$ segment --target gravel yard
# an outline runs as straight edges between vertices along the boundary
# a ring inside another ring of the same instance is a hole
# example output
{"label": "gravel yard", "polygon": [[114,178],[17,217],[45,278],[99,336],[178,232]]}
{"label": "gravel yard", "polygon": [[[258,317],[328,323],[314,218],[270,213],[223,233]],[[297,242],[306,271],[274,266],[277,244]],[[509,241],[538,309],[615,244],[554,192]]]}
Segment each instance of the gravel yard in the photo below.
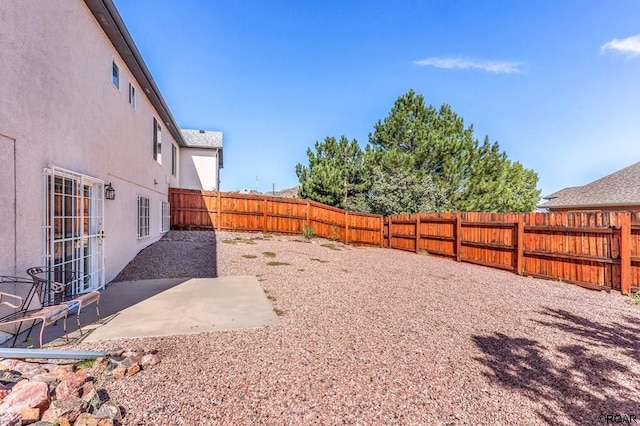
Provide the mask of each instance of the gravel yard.
{"label": "gravel yard", "polygon": [[[283,322],[278,327],[148,339],[109,341],[92,347],[109,348],[154,345],[163,362],[136,375],[105,384],[105,392],[126,409],[125,425],[292,424],[423,424],[432,425],[523,424],[600,424],[599,415],[640,415],[640,307],[628,304],[626,297],[586,290],[569,284],[521,277],[515,274],[439,258],[386,249],[348,247],[318,239],[306,243],[300,236],[257,239],[259,235],[218,233],[216,239],[217,275],[257,275]],[[186,257],[195,265],[206,263],[192,259],[207,250],[182,251],[173,254],[175,267]],[[193,270],[193,276],[201,276],[206,271]]]}

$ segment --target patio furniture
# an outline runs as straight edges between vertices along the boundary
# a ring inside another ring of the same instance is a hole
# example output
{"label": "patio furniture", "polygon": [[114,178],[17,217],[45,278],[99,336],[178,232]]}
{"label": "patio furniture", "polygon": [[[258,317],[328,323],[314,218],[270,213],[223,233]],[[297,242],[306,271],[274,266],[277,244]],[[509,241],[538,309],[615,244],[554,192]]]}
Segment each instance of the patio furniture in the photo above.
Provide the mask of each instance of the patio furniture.
{"label": "patio furniture", "polygon": [[[37,293],[37,289],[33,282],[24,278],[3,276],[0,276],[0,283],[4,284],[27,285],[32,284],[25,298],[5,291],[0,291],[0,306],[6,306],[16,310],[0,318],[0,325],[19,324],[15,332],[12,346],[15,346],[18,336],[21,334],[22,324],[26,322],[32,321],[27,337],[28,338],[33,328],[38,322],[42,322],[39,338],[40,347],[42,347],[43,341],[43,335],[45,327],[54,323],[61,319],[65,320],[63,325],[65,336],[68,340],[66,324],[66,320],[68,313],[68,306],[64,304],[58,305],[43,306],[33,309],[29,309],[34,297]],[[58,286],[52,286],[52,291],[62,291],[62,287]]]}
{"label": "patio furniture", "polygon": [[[77,289],[81,291],[88,280],[89,276],[70,269],[57,267],[32,267],[27,270],[27,274],[32,277],[35,286],[37,286],[41,295],[41,299],[43,306],[47,306],[65,304],[69,307],[69,313],[72,314],[77,311],[76,316],[78,328],[82,337],[81,318],[81,312],[84,307],[95,303],[98,320],[100,320],[100,313],[99,309],[100,295],[100,291],[91,291],[84,293],[76,293]],[[54,287],[59,287],[63,289],[60,292],[50,291]]]}

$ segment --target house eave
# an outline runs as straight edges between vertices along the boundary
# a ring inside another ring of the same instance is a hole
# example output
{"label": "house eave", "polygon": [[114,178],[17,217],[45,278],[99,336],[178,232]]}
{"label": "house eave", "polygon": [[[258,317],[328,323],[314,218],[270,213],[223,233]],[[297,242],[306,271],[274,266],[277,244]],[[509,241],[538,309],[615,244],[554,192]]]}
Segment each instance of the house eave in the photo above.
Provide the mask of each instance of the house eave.
{"label": "house eave", "polygon": [[542,204],[538,206],[538,208],[551,210],[556,209],[569,210],[598,210],[616,208],[627,208],[634,207],[636,208],[640,206],[640,201],[635,203],[610,203],[588,204],[584,204],[580,205],[576,204],[558,205],[550,205]]}
{"label": "house eave", "polygon": [[175,121],[154,80],[124,23],[112,0],[84,0],[97,22],[140,85],[142,90],[158,113],[165,127],[181,147],[187,146]]}

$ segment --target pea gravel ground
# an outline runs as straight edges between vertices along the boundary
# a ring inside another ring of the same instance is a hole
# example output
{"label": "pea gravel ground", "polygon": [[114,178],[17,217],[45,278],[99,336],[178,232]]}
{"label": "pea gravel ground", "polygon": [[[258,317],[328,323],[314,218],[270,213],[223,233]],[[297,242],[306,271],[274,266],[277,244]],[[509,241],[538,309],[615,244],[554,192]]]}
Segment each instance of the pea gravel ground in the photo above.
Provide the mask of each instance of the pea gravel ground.
{"label": "pea gravel ground", "polygon": [[[105,391],[126,410],[125,425],[300,424],[405,424],[450,425],[538,424],[577,425],[601,424],[605,414],[637,415],[640,419],[640,307],[629,305],[627,297],[582,289],[572,285],[523,277],[506,272],[439,258],[386,249],[346,247],[323,240],[309,242],[296,238],[218,233],[215,243],[218,275],[257,275],[283,323],[276,327],[184,336],[111,341],[83,347],[113,348],[152,345],[158,349],[163,362],[134,376],[105,384]],[[176,265],[207,250],[183,251],[176,242],[172,256]],[[213,241],[213,234],[190,232],[194,239]],[[172,250],[165,240],[163,251]]]}

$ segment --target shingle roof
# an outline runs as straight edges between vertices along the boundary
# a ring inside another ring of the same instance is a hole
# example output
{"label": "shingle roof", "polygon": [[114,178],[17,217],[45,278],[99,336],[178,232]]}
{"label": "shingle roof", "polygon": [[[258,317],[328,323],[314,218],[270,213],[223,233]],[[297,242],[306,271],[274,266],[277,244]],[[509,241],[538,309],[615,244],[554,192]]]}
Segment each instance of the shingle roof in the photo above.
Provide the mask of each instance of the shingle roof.
{"label": "shingle roof", "polygon": [[187,147],[196,148],[222,148],[223,136],[222,132],[216,131],[195,130],[185,129],[180,129],[182,135]]}
{"label": "shingle roof", "polygon": [[583,186],[575,187],[568,187],[544,197],[543,198],[548,201],[538,206],[541,208],[578,208],[604,206],[617,206],[640,205],[640,161],[630,166]]}

